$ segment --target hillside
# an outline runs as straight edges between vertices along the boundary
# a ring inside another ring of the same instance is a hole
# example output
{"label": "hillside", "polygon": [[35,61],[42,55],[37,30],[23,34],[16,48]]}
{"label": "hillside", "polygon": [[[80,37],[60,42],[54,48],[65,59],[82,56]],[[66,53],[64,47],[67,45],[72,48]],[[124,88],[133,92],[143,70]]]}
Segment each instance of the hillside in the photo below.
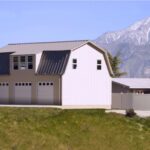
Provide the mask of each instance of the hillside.
{"label": "hillside", "polygon": [[108,32],[102,35],[95,40],[96,43],[102,47],[106,48],[108,51],[114,55],[118,55],[121,58],[122,62],[121,67],[120,65],[121,70],[122,70],[128,73],[127,76],[130,77],[150,77],[150,18],[149,18],[139,21],[125,29],[118,31],[112,32]]}
{"label": "hillside", "polygon": [[150,138],[150,119],[130,118],[121,115],[113,114],[105,114],[103,110],[67,110],[44,108],[0,108],[0,149],[5,150],[69,150],[115,150],[119,149],[124,150],[148,150],[150,143],[149,136]]}

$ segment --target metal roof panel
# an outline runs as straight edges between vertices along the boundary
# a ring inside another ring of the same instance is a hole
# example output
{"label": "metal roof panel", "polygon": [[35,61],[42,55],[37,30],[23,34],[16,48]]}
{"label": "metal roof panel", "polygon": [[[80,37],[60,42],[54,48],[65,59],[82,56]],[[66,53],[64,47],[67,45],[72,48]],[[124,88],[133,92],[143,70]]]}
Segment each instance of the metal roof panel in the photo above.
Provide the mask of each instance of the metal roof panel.
{"label": "metal roof panel", "polygon": [[65,71],[67,64],[70,54],[70,51],[68,50],[64,51],[43,51],[39,66],[37,72],[37,74],[44,75],[62,75]]}

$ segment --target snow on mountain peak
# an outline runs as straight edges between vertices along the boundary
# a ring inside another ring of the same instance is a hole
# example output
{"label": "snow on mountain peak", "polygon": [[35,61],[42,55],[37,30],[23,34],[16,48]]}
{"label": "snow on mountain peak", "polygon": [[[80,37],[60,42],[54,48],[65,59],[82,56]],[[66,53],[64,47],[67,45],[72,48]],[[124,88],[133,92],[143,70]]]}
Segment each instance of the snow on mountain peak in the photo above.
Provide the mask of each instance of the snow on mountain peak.
{"label": "snow on mountain peak", "polygon": [[137,22],[125,29],[114,32],[108,32],[102,35],[95,40],[96,43],[100,46],[106,49],[114,56],[116,55],[119,56],[122,62],[122,64],[120,66],[121,70],[127,72],[127,77],[146,77],[150,78],[150,17],[146,19],[144,19],[142,20]]}
{"label": "snow on mountain peak", "polygon": [[150,41],[150,17],[146,19],[144,19],[142,20],[137,22],[125,29],[119,31],[113,32],[108,32],[104,34],[99,38],[97,39],[99,40],[103,43],[107,43],[107,44],[109,43],[118,41],[124,43],[134,43],[136,45],[143,45]]}
{"label": "snow on mountain peak", "polygon": [[149,18],[141,20],[135,23],[128,28],[128,30],[137,30],[142,27],[146,26],[150,26],[150,16]]}

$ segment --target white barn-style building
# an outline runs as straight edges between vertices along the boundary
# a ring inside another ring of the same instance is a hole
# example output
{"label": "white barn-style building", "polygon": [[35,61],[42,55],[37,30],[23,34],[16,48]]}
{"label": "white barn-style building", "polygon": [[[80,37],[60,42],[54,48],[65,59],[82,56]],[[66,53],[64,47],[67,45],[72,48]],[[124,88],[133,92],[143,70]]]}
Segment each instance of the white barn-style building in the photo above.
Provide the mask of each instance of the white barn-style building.
{"label": "white barn-style building", "polygon": [[112,87],[111,78],[113,74],[108,58],[107,53],[105,50],[99,47],[92,42],[87,40],[81,40],[77,41],[66,41],[50,42],[28,43],[8,44],[7,46],[0,48],[0,103],[7,104],[38,104],[51,105],[74,106],[95,106],[103,108],[111,108]]}

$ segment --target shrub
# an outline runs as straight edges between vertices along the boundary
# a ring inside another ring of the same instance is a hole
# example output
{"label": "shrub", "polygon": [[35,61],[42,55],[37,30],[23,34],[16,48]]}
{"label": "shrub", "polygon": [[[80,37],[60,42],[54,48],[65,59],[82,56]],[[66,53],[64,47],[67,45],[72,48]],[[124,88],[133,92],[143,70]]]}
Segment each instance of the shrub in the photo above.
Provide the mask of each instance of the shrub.
{"label": "shrub", "polygon": [[134,112],[134,109],[127,109],[126,112],[126,117],[133,117],[137,114]]}

